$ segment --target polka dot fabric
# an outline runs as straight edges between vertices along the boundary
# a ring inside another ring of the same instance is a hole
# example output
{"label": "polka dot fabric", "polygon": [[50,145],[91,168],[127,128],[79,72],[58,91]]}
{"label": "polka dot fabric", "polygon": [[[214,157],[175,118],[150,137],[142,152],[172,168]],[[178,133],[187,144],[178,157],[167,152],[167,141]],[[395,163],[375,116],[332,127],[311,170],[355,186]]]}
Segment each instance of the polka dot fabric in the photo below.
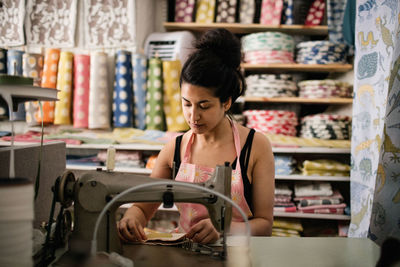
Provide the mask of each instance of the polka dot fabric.
{"label": "polka dot fabric", "polygon": [[323,0],[315,0],[312,4],[309,10],[308,14],[306,18],[305,25],[320,25],[323,19],[325,10],[325,1]]}
{"label": "polka dot fabric", "polygon": [[198,23],[210,23],[214,22],[216,0],[197,0],[197,5],[196,20],[194,20]]}
{"label": "polka dot fabric", "polygon": [[[58,65],[60,54],[60,49],[48,49],[46,52],[44,62],[43,74],[42,78],[41,87],[52,88],[56,89],[57,85],[57,79]],[[54,119],[54,113],[55,101],[46,101],[42,103],[43,113],[43,122],[47,124],[53,123]],[[40,111],[39,109],[37,113],[36,119],[39,123],[42,120]]]}
{"label": "polka dot fabric", "polygon": [[218,3],[216,21],[218,23],[233,23],[235,22],[237,6],[237,0],[219,0]]}
{"label": "polka dot fabric", "polygon": [[146,106],[147,79],[147,59],[145,55],[137,54],[132,55],[133,78],[134,100],[134,115],[135,117],[134,126],[139,129],[144,130],[146,126],[146,114],[145,110]]}
{"label": "polka dot fabric", "polygon": [[181,65],[180,61],[163,61],[163,75],[164,93],[163,98],[164,106],[164,111],[166,118],[167,131],[177,132],[184,131],[188,130],[189,128],[184,118],[182,108],[180,90],[179,82],[181,69]]}
{"label": "polka dot fabric", "polygon": [[96,52],[90,55],[90,73],[89,106],[89,118],[88,123],[90,129],[106,129],[110,128],[110,114],[111,112],[109,104],[110,98],[109,99],[108,79],[108,75],[107,54],[103,52]]}
{"label": "polka dot fabric", "polygon": [[[22,76],[23,73],[22,68],[22,57],[24,53],[23,51],[15,50],[8,50],[7,53],[7,74],[9,75],[13,75]],[[25,121],[25,108],[24,103],[20,103],[19,105],[18,103],[18,108],[17,112],[13,112],[13,120],[20,121]]]}
{"label": "polka dot fabric", "polygon": [[65,125],[72,124],[71,117],[72,88],[73,61],[73,53],[65,51],[62,51],[60,55],[58,70],[57,81],[57,88],[59,91],[57,96],[59,100],[55,103],[55,111],[54,124]]}
{"label": "polka dot fabric", "polygon": [[239,21],[240,23],[247,24],[252,24],[254,20],[256,6],[255,5],[255,1],[253,0],[241,0],[240,2]]}
{"label": "polka dot fabric", "polygon": [[132,109],[133,103],[132,76],[132,72],[131,53],[126,51],[118,50],[116,56],[115,81],[114,87],[113,100],[113,115],[114,127],[133,127],[133,116]]}
{"label": "polka dot fabric", "polygon": [[297,63],[304,64],[343,64],[347,62],[346,58],[347,56],[346,44],[338,44],[332,43],[328,41],[308,41],[297,44],[297,52],[296,59]]}
{"label": "polka dot fabric", "polygon": [[89,100],[90,76],[90,55],[76,54],[74,57],[74,84],[73,115],[73,126],[76,128],[88,128],[89,104],[88,106]]}
{"label": "polka dot fabric", "polygon": [[[39,54],[25,53],[23,56],[23,76],[28,77],[34,78],[34,86],[40,86],[43,69],[44,59],[43,55]],[[26,121],[29,126],[32,126],[40,124],[34,118],[39,115],[36,113],[39,112],[39,106],[38,102],[25,102],[26,117]]]}
{"label": "polka dot fabric", "polygon": [[146,130],[157,130],[164,131],[166,130],[165,123],[163,108],[163,86],[162,81],[163,77],[162,72],[162,61],[158,58],[153,58],[149,60],[148,78],[148,82],[147,87],[148,89],[146,97]]}
{"label": "polka dot fabric", "polygon": [[176,0],[175,7],[175,22],[192,22],[193,20],[193,15],[195,4],[195,0]]}
{"label": "polka dot fabric", "polygon": [[295,112],[290,111],[276,110],[247,110],[242,113],[245,115],[247,121],[246,126],[250,128],[253,128],[258,131],[270,133],[275,134],[279,134],[291,136],[296,136],[297,132],[296,127],[298,124],[298,119]]}
{"label": "polka dot fabric", "polygon": [[260,24],[267,25],[280,25],[282,9],[283,7],[283,0],[263,0],[262,2],[260,20]]}
{"label": "polka dot fabric", "polygon": [[283,2],[282,19],[282,23],[286,25],[290,25],[294,24],[294,19],[293,12],[294,8],[293,1],[295,0],[284,0]]}

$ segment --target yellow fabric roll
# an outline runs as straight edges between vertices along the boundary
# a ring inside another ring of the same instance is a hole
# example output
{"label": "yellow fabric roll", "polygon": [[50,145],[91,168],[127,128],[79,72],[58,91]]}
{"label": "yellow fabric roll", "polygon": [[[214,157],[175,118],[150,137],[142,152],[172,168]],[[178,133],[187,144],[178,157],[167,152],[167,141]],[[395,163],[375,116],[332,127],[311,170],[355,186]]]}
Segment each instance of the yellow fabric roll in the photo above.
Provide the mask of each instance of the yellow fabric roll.
{"label": "yellow fabric roll", "polygon": [[181,64],[179,60],[175,61],[163,61],[163,82],[164,88],[163,95],[164,95],[163,99],[164,103],[163,107],[166,118],[167,128],[168,131],[173,131],[177,132],[189,130],[189,127],[184,118],[182,108],[180,90],[179,82],[181,69]]}
{"label": "yellow fabric roll", "polygon": [[303,163],[303,168],[307,170],[322,170],[340,172],[349,172],[350,170],[350,166],[334,160],[320,159],[322,160],[305,160]]}
{"label": "yellow fabric roll", "polygon": [[274,134],[264,133],[269,139],[271,141],[272,145],[282,145],[286,146],[289,145],[294,145],[302,147],[320,147],[341,148],[350,148],[351,146],[351,141],[349,140],[325,140],[314,138],[303,138]]}
{"label": "yellow fabric roll", "polygon": [[288,220],[274,219],[273,224],[273,228],[289,229],[298,231],[302,232],[303,230],[303,228],[301,222],[298,220]]}
{"label": "yellow fabric roll", "polygon": [[350,171],[337,171],[319,170],[309,170],[303,169],[302,171],[302,175],[311,176],[341,176],[339,177],[346,176],[350,176]]}
{"label": "yellow fabric roll", "polygon": [[214,0],[198,0],[197,3],[196,22],[199,23],[210,23],[214,22],[214,17],[216,1]]}
{"label": "yellow fabric roll", "polygon": [[58,67],[57,85],[58,93],[58,97],[59,101],[56,102],[55,109],[55,113],[54,124],[71,124],[71,110],[72,88],[72,77],[73,57],[73,53],[64,51],[60,55],[60,59]]}

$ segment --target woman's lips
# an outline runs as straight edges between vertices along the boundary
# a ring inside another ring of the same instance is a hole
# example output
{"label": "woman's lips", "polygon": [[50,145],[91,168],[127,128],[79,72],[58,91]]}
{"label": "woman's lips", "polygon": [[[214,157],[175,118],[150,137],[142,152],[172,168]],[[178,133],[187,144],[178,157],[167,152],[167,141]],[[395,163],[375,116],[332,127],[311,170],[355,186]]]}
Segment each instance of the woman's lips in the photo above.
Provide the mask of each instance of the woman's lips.
{"label": "woman's lips", "polygon": [[195,124],[193,123],[191,124],[192,128],[199,128],[204,125],[200,124]]}

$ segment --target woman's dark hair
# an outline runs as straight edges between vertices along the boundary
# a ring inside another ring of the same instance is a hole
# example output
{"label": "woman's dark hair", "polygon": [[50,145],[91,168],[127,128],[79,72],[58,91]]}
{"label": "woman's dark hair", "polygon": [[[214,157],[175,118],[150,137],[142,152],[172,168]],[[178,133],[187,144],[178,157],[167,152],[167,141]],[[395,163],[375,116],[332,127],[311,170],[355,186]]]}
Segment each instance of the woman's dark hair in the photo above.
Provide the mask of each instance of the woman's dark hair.
{"label": "woman's dark hair", "polygon": [[194,44],[195,50],[188,58],[183,67],[180,79],[181,86],[183,82],[198,86],[209,88],[213,91],[215,96],[219,98],[222,104],[232,97],[232,104],[241,95],[243,95],[246,87],[244,77],[240,70],[241,57],[241,44],[237,37],[228,30],[220,28],[207,31]]}

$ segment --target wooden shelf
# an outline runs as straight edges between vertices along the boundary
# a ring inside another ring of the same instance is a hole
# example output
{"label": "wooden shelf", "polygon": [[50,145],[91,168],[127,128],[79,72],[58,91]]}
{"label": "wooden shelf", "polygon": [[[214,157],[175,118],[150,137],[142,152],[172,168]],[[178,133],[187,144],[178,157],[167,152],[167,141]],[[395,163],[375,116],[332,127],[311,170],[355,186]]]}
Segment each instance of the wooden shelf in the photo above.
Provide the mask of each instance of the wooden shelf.
{"label": "wooden shelf", "polygon": [[294,174],[290,175],[275,175],[275,180],[286,180],[305,181],[323,181],[342,182],[350,182],[350,177],[348,176],[308,176],[297,174]]}
{"label": "wooden shelf", "polygon": [[339,73],[351,71],[353,67],[351,64],[299,64],[295,63],[291,64],[283,64],[279,63],[267,64],[256,64],[242,63],[242,68],[246,71],[277,71],[300,72],[341,72]]}
{"label": "wooden shelf", "polygon": [[107,149],[112,146],[113,147],[117,150],[129,150],[150,151],[160,151],[163,147],[165,145],[158,145],[142,144],[139,143],[135,144],[90,144],[72,145],[66,144],[67,149]]}
{"label": "wooden shelf", "polygon": [[348,215],[328,214],[316,214],[310,213],[290,212],[274,212],[274,217],[282,217],[299,218],[318,219],[337,220],[350,220],[351,218],[352,217]]}
{"label": "wooden shelf", "polygon": [[338,148],[318,147],[272,147],[272,151],[275,153],[300,153],[309,154],[307,153],[316,154],[350,154],[350,148]]}
{"label": "wooden shelf", "polygon": [[[150,169],[143,168],[125,167],[115,167],[114,172],[132,173],[137,174],[147,174],[147,175],[151,174],[152,170]],[[102,170],[106,170],[106,167],[104,166],[89,166],[83,165],[67,164],[66,167],[67,170],[85,171],[89,171],[99,169],[97,168],[102,168]]]}
{"label": "wooden shelf", "polygon": [[312,104],[352,104],[353,100],[352,98],[319,98],[311,99],[313,98],[291,97],[279,97],[273,98],[261,97],[248,96],[244,97],[244,102],[256,102],[277,103],[291,103]]}
{"label": "wooden shelf", "polygon": [[328,25],[315,26],[295,25],[279,25],[277,26],[273,25],[251,24],[229,23],[186,23],[168,22],[164,22],[164,28],[168,31],[177,31],[186,30],[198,32],[202,32],[206,31],[210,29],[219,28],[224,28],[236,34],[247,34],[266,31],[272,31],[281,32],[289,34],[304,35],[320,35],[324,36],[328,34]]}

